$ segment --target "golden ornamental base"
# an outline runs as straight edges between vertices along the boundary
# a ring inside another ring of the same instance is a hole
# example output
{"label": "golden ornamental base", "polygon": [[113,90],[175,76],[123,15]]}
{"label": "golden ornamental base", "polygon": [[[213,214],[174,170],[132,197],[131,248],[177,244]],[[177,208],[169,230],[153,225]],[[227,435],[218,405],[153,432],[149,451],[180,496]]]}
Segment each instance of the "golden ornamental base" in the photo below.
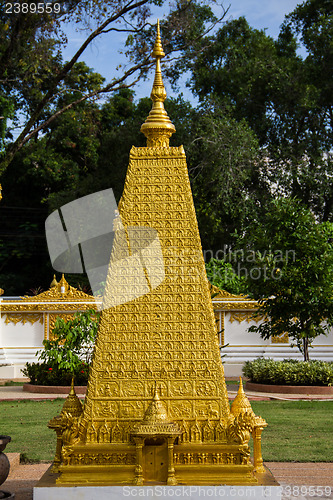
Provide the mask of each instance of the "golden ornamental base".
{"label": "golden ornamental base", "polygon": [[[276,500],[281,500],[281,488],[276,481],[268,469],[264,467],[264,472],[259,474],[254,474],[255,480],[255,484],[251,485],[238,482],[235,475],[233,484],[227,483],[220,481],[214,484],[204,485],[198,481],[195,485],[180,484],[172,486],[150,482],[145,483],[143,486],[127,485],[103,486],[88,483],[84,486],[73,485],[69,484],[57,484],[56,480],[59,475],[51,472],[50,468],[42,477],[33,490],[33,500],[40,500],[81,500],[122,500],[126,498],[140,497],[159,498],[184,498],[188,497],[194,500],[198,500],[204,497],[222,498],[226,499],[245,498],[254,498],[257,500],[265,499]],[[207,470],[201,466],[197,468],[198,475],[202,476]],[[110,474],[110,467],[109,471],[105,470],[105,474]],[[221,472],[222,467],[218,467],[220,468],[219,475]]]}

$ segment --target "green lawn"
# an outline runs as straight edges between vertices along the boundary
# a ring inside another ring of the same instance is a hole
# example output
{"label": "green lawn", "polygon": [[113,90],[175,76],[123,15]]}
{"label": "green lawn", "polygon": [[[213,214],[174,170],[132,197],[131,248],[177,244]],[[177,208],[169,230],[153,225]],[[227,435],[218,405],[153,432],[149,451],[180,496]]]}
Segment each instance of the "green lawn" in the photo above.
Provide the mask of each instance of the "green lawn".
{"label": "green lawn", "polygon": [[9,401],[4,401],[0,402],[0,433],[11,436],[12,440],[7,446],[5,452],[17,452],[21,453],[21,459],[29,461],[52,461],[54,457],[56,440],[56,433],[52,430],[48,429],[47,425],[48,421],[60,412],[64,403],[64,399],[59,399],[51,401],[32,401],[24,400],[15,402]]}
{"label": "green lawn", "polygon": [[[256,415],[261,415],[269,424],[262,434],[262,444],[264,461],[297,461],[302,462],[333,461],[333,441],[331,437],[333,433],[333,402],[311,401],[288,402],[282,401],[260,401],[251,403]],[[47,428],[47,422],[60,412],[64,401],[60,399],[53,401],[36,401],[0,402],[0,433],[12,436],[12,441],[6,448],[6,452],[20,452],[25,459],[31,461],[52,461],[55,452],[56,434]]]}
{"label": "green lawn", "polygon": [[283,461],[316,462],[322,461],[333,462],[333,442],[331,437],[333,433],[333,401],[299,401],[295,402],[277,401],[259,401],[250,403],[256,415],[263,416],[269,425],[262,433],[262,445],[263,457],[265,461]]}

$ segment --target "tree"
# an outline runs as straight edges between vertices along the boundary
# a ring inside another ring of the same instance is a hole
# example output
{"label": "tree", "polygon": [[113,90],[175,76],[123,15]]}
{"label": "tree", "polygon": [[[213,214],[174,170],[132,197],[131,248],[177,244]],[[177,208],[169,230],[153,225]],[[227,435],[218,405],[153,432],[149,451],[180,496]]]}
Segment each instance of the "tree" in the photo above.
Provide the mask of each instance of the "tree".
{"label": "tree", "polygon": [[318,223],[311,211],[295,199],[282,198],[273,201],[267,210],[264,222],[253,221],[246,230],[246,234],[239,237],[238,248],[235,256],[238,273],[246,277],[251,295],[259,302],[258,315],[264,317],[264,321],[258,326],[253,326],[248,330],[258,332],[265,339],[286,333],[294,340],[303,354],[305,360],[309,360],[309,346],[316,337],[327,332],[333,324],[333,305],[332,301],[333,291],[333,223]]}
{"label": "tree", "polygon": [[[5,60],[1,84],[1,104],[4,117],[10,116],[16,123],[24,121],[21,132],[16,139],[5,143],[1,172],[5,170],[22,147],[52,123],[58,116],[88,99],[96,98],[126,86],[130,87],[146,75],[151,63],[150,57],[152,38],[152,28],[148,21],[151,14],[151,7],[166,4],[163,0],[92,0],[62,0],[56,3],[62,7],[60,13],[53,8],[52,13],[40,16],[30,11],[17,14],[7,12],[4,4],[0,9],[0,62]],[[109,82],[101,83],[96,88],[88,89],[69,102],[59,105],[64,90],[62,85],[69,79],[78,60],[90,43],[98,37],[107,33],[112,34],[120,32],[127,34],[124,50],[128,56],[129,64],[125,69],[121,68],[119,75]],[[175,5],[170,3],[170,11],[165,21],[167,27],[170,18],[173,22],[165,31],[172,34],[169,50],[181,51],[185,40],[181,33],[186,32],[190,29],[195,32],[197,37],[203,36],[211,22],[211,28],[217,21],[210,8],[205,5],[209,0],[180,0]],[[63,62],[59,51],[64,41],[62,29],[64,23],[70,21],[85,24],[89,34],[79,49],[68,62]],[[194,10],[199,16],[187,15]],[[144,38],[149,35],[149,45]]]}
{"label": "tree", "polygon": [[[27,143],[15,156],[10,167],[3,173],[1,181],[5,192],[0,208],[0,242],[1,246],[0,261],[0,281],[7,295],[25,294],[32,287],[48,288],[53,273],[49,260],[45,236],[45,220],[51,210],[80,196],[82,179],[94,175],[98,166],[100,108],[94,103],[86,101],[60,115],[44,130],[44,134]],[[83,63],[76,63],[70,75],[64,83],[64,91],[59,101],[59,107],[74,100],[79,93],[95,87],[103,80],[101,75],[93,72]],[[72,284],[77,286],[77,279]]]}
{"label": "tree", "polygon": [[221,289],[236,295],[243,294],[247,293],[248,289],[246,281],[244,277],[239,276],[235,273],[231,263],[224,261],[212,258],[206,265],[206,270],[208,279],[211,284]]}
{"label": "tree", "polygon": [[[288,15],[282,27],[279,39],[280,46],[287,46],[281,41],[292,37],[300,42],[307,52],[298,78],[297,89],[298,96],[290,91],[290,110],[295,110],[293,118],[289,118],[290,128],[298,131],[295,143],[303,160],[299,162],[299,168],[295,169],[294,182],[296,189],[294,195],[302,199],[307,205],[311,207],[322,221],[333,220],[333,191],[331,177],[333,162],[332,150],[333,144],[333,97],[332,88],[333,54],[332,40],[333,36],[333,14],[331,2],[327,0],[308,0],[297,6],[292,13]],[[286,133],[286,139],[282,145],[280,154],[287,145],[288,137]],[[290,182],[287,177],[286,183]]]}
{"label": "tree", "polygon": [[[108,100],[99,106],[95,103],[83,102],[59,116],[44,130],[44,134],[24,146],[18,153],[2,178],[5,195],[1,203],[0,218],[0,237],[7,250],[0,260],[0,279],[6,293],[24,294],[31,286],[47,288],[52,274],[49,264],[43,225],[48,213],[77,198],[108,188],[112,188],[118,202],[122,193],[128,162],[129,152],[132,145],[145,146],[146,139],[139,129],[152,108],[149,97],[136,102],[133,90],[124,88],[112,94]],[[212,252],[232,243],[231,233],[259,213],[257,200],[264,187],[258,178],[257,143],[253,133],[244,121],[239,123],[213,106],[196,109],[180,96],[176,99],[168,99],[166,106],[178,133],[171,139],[175,145],[183,144],[185,148],[203,247]],[[82,63],[78,63],[67,91],[62,97],[62,101],[70,102],[75,96],[72,89],[82,90],[100,80],[101,76],[92,72]],[[33,243],[27,239],[28,233],[17,226],[36,224]],[[18,211],[22,214],[20,224],[16,224]],[[71,281],[72,286],[77,286],[77,281]],[[22,252],[22,248],[28,249],[28,253]],[[36,211],[40,216],[36,222]]]}
{"label": "tree", "polygon": [[73,318],[67,321],[62,318],[58,317],[53,330],[53,340],[43,340],[44,350],[38,352],[39,356],[39,360],[55,368],[67,370],[74,374],[84,361],[88,366],[91,362],[94,344],[97,334],[99,318],[99,313],[92,309],[82,312],[78,312],[74,314]]}
{"label": "tree", "polygon": [[260,199],[264,198],[265,184],[260,175],[260,167],[259,148],[257,139],[245,120],[237,121],[227,109],[221,110],[215,102],[211,102],[194,111],[191,125],[191,133],[185,144],[191,182],[200,232],[201,237],[204,248],[217,251],[233,244],[232,234],[238,227],[238,231],[260,212]]}
{"label": "tree", "polygon": [[67,321],[62,318],[58,317],[53,330],[53,339],[49,340],[44,340],[44,350],[38,352],[38,363],[26,363],[25,367],[22,371],[24,375],[30,378],[30,383],[40,385],[69,385],[73,377],[75,377],[76,383],[82,385],[86,385],[95,341],[98,329],[98,325],[100,313],[92,309],[82,312],[78,312],[73,315],[73,318]]}
{"label": "tree", "polygon": [[[229,21],[214,34],[201,40],[201,51],[188,62],[193,76],[189,84],[202,103],[213,98],[222,110],[227,107],[237,121],[245,120],[256,135],[265,161],[261,165],[260,173],[270,187],[271,195],[296,197],[313,210],[320,220],[333,220],[333,194],[331,181],[333,137],[332,129],[333,107],[333,95],[331,91],[332,61],[333,12],[329,0],[307,0],[287,17],[277,40],[273,40],[262,31],[251,28],[244,18]],[[299,41],[308,52],[303,58],[297,50]]]}

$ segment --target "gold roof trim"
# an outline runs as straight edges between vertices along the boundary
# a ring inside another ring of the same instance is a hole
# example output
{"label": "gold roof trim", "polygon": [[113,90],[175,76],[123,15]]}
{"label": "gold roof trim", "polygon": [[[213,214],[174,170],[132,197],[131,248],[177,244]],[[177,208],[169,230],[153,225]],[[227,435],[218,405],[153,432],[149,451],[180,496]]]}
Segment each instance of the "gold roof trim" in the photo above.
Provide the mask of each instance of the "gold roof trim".
{"label": "gold roof trim", "polygon": [[212,294],[216,294],[214,298],[214,300],[222,299],[235,300],[239,301],[240,300],[248,301],[253,302],[257,302],[247,297],[245,294],[236,295],[221,289],[214,285],[213,286],[210,282],[210,289]]}
{"label": "gold roof trim", "polygon": [[165,56],[161,42],[159,22],[158,20],[157,27],[157,34],[155,44],[151,55],[156,59],[155,77],[154,79],[152,91],[150,96],[153,103],[152,108],[145,122],[141,127],[141,131],[147,138],[147,147],[169,147],[169,139],[176,130],[167,113],[164,107],[164,102],[167,96],[162,77],[160,60]]}
{"label": "gold roof trim", "polygon": [[73,301],[90,301],[95,303],[95,298],[69,285],[65,278],[63,273],[61,280],[59,282],[56,282],[55,275],[50,287],[50,289],[35,296],[27,296],[21,297],[23,301],[30,302],[46,302]]}

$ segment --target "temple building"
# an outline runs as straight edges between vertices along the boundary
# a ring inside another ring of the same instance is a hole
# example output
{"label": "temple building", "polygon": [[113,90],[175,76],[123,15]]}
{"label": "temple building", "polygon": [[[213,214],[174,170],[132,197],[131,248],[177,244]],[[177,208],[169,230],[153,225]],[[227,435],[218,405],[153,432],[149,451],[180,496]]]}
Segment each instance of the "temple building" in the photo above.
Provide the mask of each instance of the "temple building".
{"label": "temple building", "polygon": [[[83,411],[74,414],[64,409],[60,419],[51,421],[51,427],[57,430],[57,453],[54,467],[58,485],[139,485],[153,484],[182,485],[256,484],[264,472],[260,446],[261,432],[267,423],[253,412],[240,384],[238,395],[230,409],[221,359],[216,324],[206,272],[183,147],[169,147],[169,140],[175,129],[164,108],[166,94],[162,79],[160,62],[164,55],[158,27],[157,37],[152,54],[157,61],[152,94],[152,109],[141,130],[147,138],[147,147],[132,147],[124,190],[119,206],[119,215],[115,224],[115,237],[99,328]],[[130,258],[136,256],[143,266],[141,276],[135,276],[135,267],[129,266]],[[113,300],[126,294],[134,282],[139,290],[131,300]],[[249,440],[252,434],[254,441],[254,461],[250,460]],[[152,247],[152,235],[156,232],[156,239]],[[124,245],[131,257],[125,257]],[[157,251],[143,251],[148,247]]]}

